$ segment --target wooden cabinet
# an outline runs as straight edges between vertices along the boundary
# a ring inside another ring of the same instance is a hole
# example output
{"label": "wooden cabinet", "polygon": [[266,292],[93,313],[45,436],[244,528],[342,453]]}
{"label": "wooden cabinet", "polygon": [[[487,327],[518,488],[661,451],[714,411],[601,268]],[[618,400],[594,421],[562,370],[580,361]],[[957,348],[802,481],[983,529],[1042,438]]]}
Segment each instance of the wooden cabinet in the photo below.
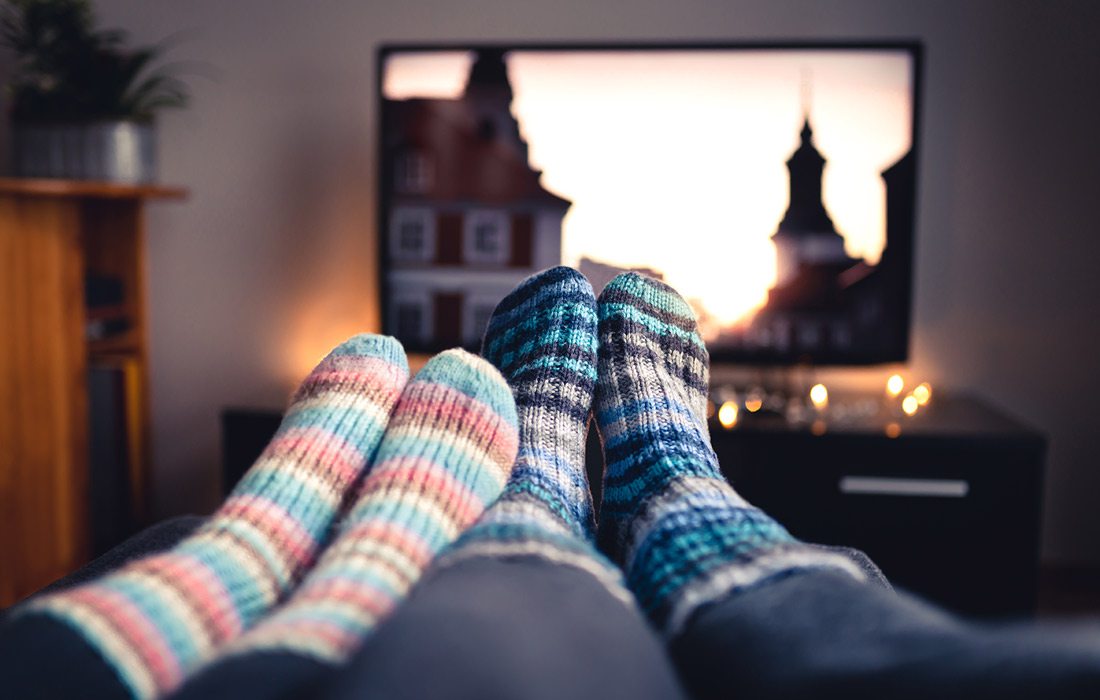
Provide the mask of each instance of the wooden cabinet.
{"label": "wooden cabinet", "polygon": [[[145,516],[148,467],[148,389],[145,335],[143,206],[151,199],[185,197],[184,190],[150,186],[131,186],[81,181],[0,179],[0,607],[7,606],[85,562],[90,552],[88,364],[111,360],[130,366],[127,445],[130,483],[129,507],[139,521]],[[117,280],[121,302],[91,314],[124,319],[125,330],[98,340],[88,340],[84,282],[89,274]]]}

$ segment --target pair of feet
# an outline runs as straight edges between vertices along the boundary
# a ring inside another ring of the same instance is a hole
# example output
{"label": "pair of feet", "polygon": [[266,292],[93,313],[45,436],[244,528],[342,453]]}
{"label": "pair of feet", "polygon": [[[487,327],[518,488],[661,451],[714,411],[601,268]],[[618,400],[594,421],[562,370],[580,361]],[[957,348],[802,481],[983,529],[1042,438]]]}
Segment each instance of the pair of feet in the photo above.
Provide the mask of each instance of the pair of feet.
{"label": "pair of feet", "polygon": [[[668,286],[635,274],[619,276],[596,299],[588,282],[572,269],[555,268],[525,281],[498,306],[488,325],[482,359],[456,349],[433,357],[411,382],[403,349],[391,338],[359,335],[332,351],[303,383],[273,441],[224,504],[199,531],[168,552],[146,557],[88,585],[33,600],[21,611],[70,641],[77,639],[107,665],[132,697],[152,697],[167,692],[204,664],[258,652],[288,652],[333,665],[347,658],[449,544],[443,563],[466,556],[536,555],[590,571],[626,600],[635,599],[661,629],[674,634],[698,607],[727,594],[797,568],[828,566],[858,572],[850,560],[802,546],[766,515],[742,501],[721,476],[706,427],[707,356],[688,305]],[[593,409],[602,436],[607,464],[600,524],[596,527],[584,466],[585,431]],[[593,548],[597,539],[626,577]]]}
{"label": "pair of feet", "polygon": [[[740,498],[722,477],[707,429],[708,356],[689,304],[668,285],[632,272],[617,276],[596,298],[586,278],[570,268],[558,267],[529,278],[499,304],[488,325],[481,352],[507,379],[516,401],[520,438],[516,465],[502,496],[443,559],[474,555],[536,555],[589,570],[622,597],[632,595],[655,624],[667,634],[675,634],[699,606],[787,571],[820,566],[839,567],[859,576],[858,568],[845,558],[817,551],[793,539],[778,523]],[[585,436],[590,413],[595,417],[605,455],[603,499],[597,528],[584,462]],[[620,572],[594,551],[594,543],[622,569],[629,594],[622,590]]]}

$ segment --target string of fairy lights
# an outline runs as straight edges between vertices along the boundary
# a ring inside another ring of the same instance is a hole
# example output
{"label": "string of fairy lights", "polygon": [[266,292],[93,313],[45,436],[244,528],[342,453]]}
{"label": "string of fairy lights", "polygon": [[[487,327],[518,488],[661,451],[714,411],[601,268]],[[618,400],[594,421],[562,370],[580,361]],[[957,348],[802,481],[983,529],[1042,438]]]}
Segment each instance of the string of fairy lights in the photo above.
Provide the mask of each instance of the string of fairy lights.
{"label": "string of fairy lights", "polygon": [[884,415],[887,419],[884,430],[889,437],[897,437],[901,431],[900,420],[911,419],[928,406],[932,398],[932,385],[926,381],[920,382],[907,391],[907,382],[902,375],[895,373],[886,378],[883,397],[878,400],[864,396],[852,401],[830,407],[830,395],[828,387],[822,383],[814,383],[804,395],[770,394],[759,387],[751,387],[742,393],[729,389],[720,389],[708,404],[708,417],[715,418],[723,429],[732,430],[742,423],[744,414],[771,413],[780,415],[791,425],[807,425],[814,434],[823,434],[827,429],[829,420],[841,423]]}

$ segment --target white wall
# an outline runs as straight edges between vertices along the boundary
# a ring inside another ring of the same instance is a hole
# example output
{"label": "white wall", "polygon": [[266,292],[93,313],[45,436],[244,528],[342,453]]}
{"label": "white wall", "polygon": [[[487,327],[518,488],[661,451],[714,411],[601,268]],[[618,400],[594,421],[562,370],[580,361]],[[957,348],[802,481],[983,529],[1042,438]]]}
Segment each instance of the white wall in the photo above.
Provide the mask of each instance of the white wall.
{"label": "white wall", "polygon": [[[149,42],[186,29],[175,56],[205,60],[221,73],[216,83],[196,78],[193,108],[162,120],[162,180],[191,188],[189,203],[155,205],[148,218],[157,505],[161,513],[208,507],[216,501],[220,408],[229,405],[280,405],[311,364],[345,335],[377,326],[374,280],[375,45],[383,40],[664,40],[796,38],[920,38],[926,42],[926,83],[921,140],[913,374],[930,378],[941,387],[979,392],[1049,433],[1051,440],[1044,547],[1047,560],[1100,562],[1099,460],[1100,338],[1097,328],[1100,292],[1100,165],[1100,52],[1095,48],[1100,2],[827,1],[647,0],[636,2],[456,0],[232,0],[97,0],[104,24],[129,29],[137,41]],[[882,369],[848,376],[878,382],[886,373]]]}

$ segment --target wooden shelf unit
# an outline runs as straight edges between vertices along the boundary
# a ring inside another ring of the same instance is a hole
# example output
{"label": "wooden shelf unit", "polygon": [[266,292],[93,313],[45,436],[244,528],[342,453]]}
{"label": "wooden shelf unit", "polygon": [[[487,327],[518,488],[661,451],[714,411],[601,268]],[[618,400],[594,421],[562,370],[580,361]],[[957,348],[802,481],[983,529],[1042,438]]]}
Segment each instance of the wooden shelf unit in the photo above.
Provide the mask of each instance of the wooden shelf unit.
{"label": "wooden shelf unit", "polygon": [[[185,189],[81,181],[0,178],[0,607],[8,606],[86,562],[90,553],[88,369],[90,362],[125,362],[134,370],[128,394],[130,509],[140,523],[146,515],[149,463],[148,367],[146,346],[143,208],[148,200],[186,198]],[[122,282],[123,303],[88,314],[83,297],[87,273],[112,277]],[[86,319],[98,315],[129,320],[129,329],[118,335],[92,341],[86,339]]]}

